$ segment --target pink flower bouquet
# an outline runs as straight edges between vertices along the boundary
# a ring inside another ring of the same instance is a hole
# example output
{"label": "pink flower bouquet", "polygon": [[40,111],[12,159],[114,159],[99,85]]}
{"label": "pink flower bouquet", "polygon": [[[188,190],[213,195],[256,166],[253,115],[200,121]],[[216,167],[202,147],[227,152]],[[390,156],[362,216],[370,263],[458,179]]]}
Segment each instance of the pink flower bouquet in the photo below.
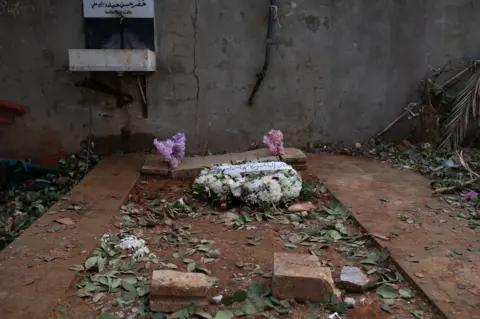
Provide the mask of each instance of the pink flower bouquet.
{"label": "pink flower bouquet", "polygon": [[283,142],[283,133],[279,130],[273,130],[273,129],[268,132],[268,134],[263,137],[263,141],[268,147],[270,151],[273,155],[280,156],[284,155],[285,153]]}
{"label": "pink flower bouquet", "polygon": [[181,160],[185,156],[186,140],[186,136],[182,133],[178,133],[171,138],[164,141],[158,141],[158,139],[154,139],[154,145],[162,156],[163,156],[165,160],[171,167],[175,168],[179,165]]}

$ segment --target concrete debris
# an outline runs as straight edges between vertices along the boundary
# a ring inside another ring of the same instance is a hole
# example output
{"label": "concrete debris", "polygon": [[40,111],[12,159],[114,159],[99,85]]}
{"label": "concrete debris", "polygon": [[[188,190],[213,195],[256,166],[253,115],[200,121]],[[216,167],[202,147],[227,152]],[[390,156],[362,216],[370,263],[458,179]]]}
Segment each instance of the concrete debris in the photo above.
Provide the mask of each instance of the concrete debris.
{"label": "concrete debris", "polygon": [[326,293],[333,294],[340,298],[340,292],[335,286],[332,276],[331,271],[329,267],[322,267],[317,256],[302,254],[274,253],[274,265],[272,285],[272,293],[276,298],[283,299],[296,299],[301,301],[322,302]]}
{"label": "concrete debris", "polygon": [[207,276],[199,273],[186,273],[168,270],[153,271],[150,292],[150,307],[153,312],[173,312],[187,307],[192,304],[196,306],[202,307],[208,304],[206,295],[208,286]]}
{"label": "concrete debris", "polygon": [[299,221],[301,220],[301,216],[300,216],[297,214],[289,214],[288,217],[291,221]]}
{"label": "concrete debris", "polygon": [[359,267],[344,266],[341,271],[340,280],[342,285],[346,291],[351,292],[363,292],[366,288],[370,281],[367,275],[365,275],[363,271]]}

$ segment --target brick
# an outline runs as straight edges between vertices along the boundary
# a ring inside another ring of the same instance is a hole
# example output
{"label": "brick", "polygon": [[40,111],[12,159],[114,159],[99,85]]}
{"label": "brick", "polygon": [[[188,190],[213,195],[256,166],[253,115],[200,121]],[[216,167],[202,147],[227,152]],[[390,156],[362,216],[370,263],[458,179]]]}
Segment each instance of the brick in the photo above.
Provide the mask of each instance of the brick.
{"label": "brick", "polygon": [[174,312],[187,307],[192,304],[196,306],[201,307],[206,306],[208,303],[206,297],[173,297],[155,296],[150,298],[150,309],[154,312]]}
{"label": "brick", "polygon": [[180,297],[205,297],[207,292],[208,284],[207,276],[199,273],[187,273],[169,270],[160,270],[156,271],[153,271],[150,292],[151,296]]}
{"label": "brick", "polygon": [[333,293],[340,298],[340,292],[335,286],[330,269],[327,267],[322,267],[317,256],[302,254],[274,253],[274,267],[272,283],[272,293],[276,298],[283,299],[290,299],[292,298],[303,301],[322,302],[325,293]]}
{"label": "brick", "polygon": [[305,163],[307,162],[307,158],[306,154],[302,151],[298,149],[294,148],[287,148],[285,149],[285,153],[282,157],[282,159],[285,163],[292,164],[298,164]]}
{"label": "brick", "polygon": [[167,163],[165,163],[162,157],[158,155],[148,155],[145,160],[145,162],[141,169],[141,173],[147,175],[155,175],[163,177],[165,177],[169,176],[169,168]]}

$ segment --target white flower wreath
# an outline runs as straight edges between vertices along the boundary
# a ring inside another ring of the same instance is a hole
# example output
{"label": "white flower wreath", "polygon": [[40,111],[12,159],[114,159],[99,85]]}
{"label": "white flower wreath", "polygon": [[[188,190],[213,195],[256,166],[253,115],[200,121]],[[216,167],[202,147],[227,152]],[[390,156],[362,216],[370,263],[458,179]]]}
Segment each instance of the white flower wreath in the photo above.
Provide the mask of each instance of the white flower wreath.
{"label": "white flower wreath", "polygon": [[227,164],[203,170],[200,175],[195,181],[193,185],[193,190],[198,194],[202,193],[210,199],[218,201],[228,201],[236,199],[246,202],[247,204],[278,203],[294,199],[298,197],[302,189],[302,180],[299,174],[290,166],[281,162],[253,162],[240,165],[229,165]]}

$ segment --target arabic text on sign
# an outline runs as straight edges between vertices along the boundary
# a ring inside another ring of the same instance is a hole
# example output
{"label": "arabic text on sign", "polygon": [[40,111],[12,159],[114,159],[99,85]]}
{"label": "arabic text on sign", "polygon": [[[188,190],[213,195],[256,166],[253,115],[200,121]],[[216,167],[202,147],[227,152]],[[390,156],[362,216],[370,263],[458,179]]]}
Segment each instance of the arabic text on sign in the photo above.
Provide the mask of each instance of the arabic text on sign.
{"label": "arabic text on sign", "polygon": [[119,14],[128,18],[154,18],[154,0],[136,0],[132,1],[118,0],[103,1],[95,0],[83,0],[84,18],[118,18]]}

